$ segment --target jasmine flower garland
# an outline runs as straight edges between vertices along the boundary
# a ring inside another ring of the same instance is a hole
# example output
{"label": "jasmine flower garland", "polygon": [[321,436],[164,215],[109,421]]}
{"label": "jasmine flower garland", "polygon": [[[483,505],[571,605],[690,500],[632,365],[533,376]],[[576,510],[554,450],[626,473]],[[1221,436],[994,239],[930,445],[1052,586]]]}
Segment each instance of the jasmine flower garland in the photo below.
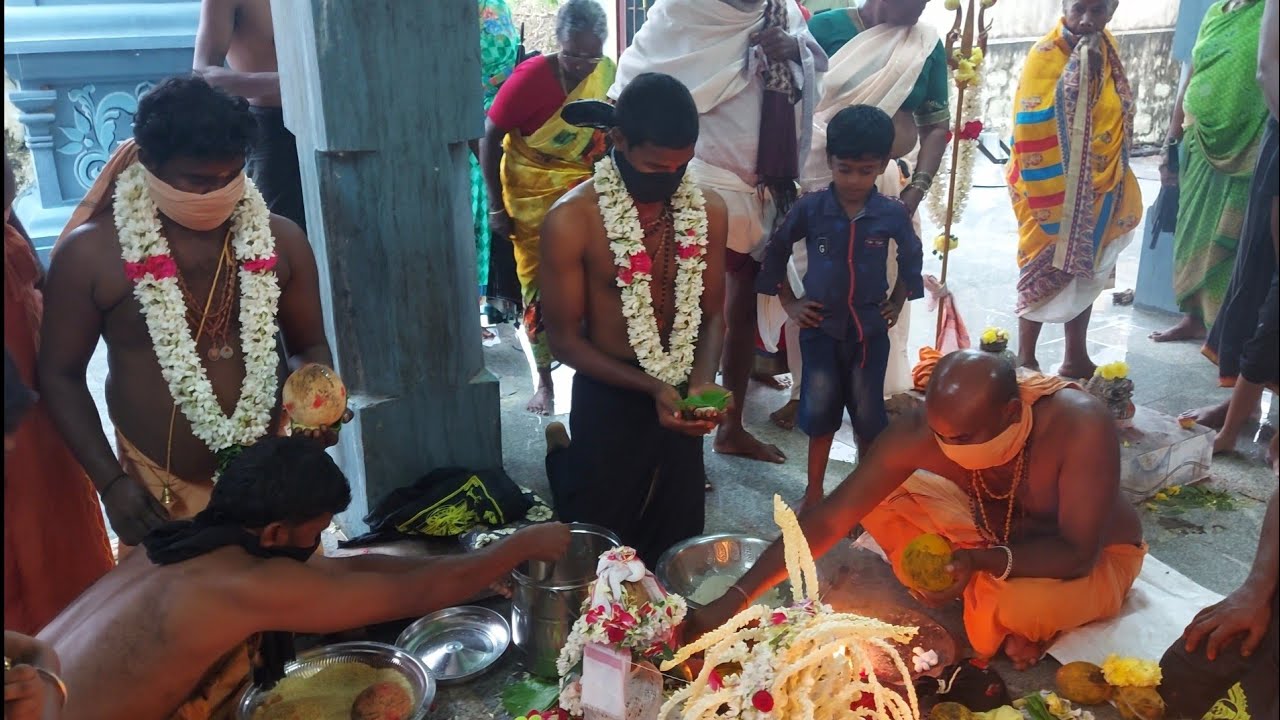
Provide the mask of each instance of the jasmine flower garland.
{"label": "jasmine flower garland", "polygon": [[239,274],[241,347],[245,362],[245,374],[238,402],[230,418],[222,411],[199,355],[186,318],[186,305],[177,278],[177,267],[169,245],[162,233],[158,211],[145,185],[143,165],[135,163],[119,176],[114,201],[114,218],[127,275],[134,284],[134,294],[140,304],[156,356],[174,402],[191,424],[193,434],[215,454],[235,445],[250,445],[266,435],[278,388],[275,335],[280,289],[274,270],[277,259],[274,240],[269,227],[270,214],[259,190],[247,179],[243,197],[231,216],[232,247]]}

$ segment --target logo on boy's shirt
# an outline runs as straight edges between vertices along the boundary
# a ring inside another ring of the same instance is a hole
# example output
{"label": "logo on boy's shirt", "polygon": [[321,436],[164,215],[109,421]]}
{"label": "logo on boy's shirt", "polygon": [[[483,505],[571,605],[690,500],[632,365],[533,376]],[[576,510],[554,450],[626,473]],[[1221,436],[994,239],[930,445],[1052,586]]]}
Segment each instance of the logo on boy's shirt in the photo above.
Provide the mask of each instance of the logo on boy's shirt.
{"label": "logo on boy's shirt", "polygon": [[867,248],[876,249],[886,248],[889,241],[887,237],[870,237],[865,239],[864,243]]}

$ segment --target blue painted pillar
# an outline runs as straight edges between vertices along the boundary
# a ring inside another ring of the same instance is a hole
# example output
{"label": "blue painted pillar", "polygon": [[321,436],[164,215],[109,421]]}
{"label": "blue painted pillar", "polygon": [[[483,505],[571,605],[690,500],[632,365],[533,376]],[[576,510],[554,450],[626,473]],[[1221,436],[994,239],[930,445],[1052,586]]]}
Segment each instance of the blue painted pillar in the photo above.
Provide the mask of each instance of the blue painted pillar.
{"label": "blue painted pillar", "polygon": [[360,532],[359,518],[390,490],[410,483],[433,468],[455,464],[477,469],[501,466],[498,380],[483,367],[468,178],[468,141],[482,130],[477,6],[474,0],[438,0],[410,3],[393,0],[272,0],[286,125],[297,135],[311,242],[320,266],[325,316],[340,372],[348,386],[358,419],[344,431],[338,457],[353,484],[353,503],[342,524]]}

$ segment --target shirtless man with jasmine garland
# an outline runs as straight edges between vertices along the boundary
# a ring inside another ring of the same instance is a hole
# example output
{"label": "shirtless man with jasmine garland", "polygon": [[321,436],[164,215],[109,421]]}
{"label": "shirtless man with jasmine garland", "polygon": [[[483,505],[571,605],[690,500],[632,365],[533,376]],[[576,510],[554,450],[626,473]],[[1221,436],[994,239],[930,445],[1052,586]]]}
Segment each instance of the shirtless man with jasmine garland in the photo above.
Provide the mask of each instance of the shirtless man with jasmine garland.
{"label": "shirtless man with jasmine garland", "polygon": [[679,81],[666,75],[648,74],[637,77],[622,93],[615,108],[600,102],[571,103],[564,111],[566,122],[611,129],[612,154],[596,166],[593,182],[580,184],[553,207],[543,222],[540,267],[547,332],[554,355],[576,370],[571,416],[572,444],[559,423],[548,427],[547,471],[557,509],[563,520],[594,523],[613,530],[651,566],[670,545],[702,532],[704,517],[703,437],[717,427],[719,412],[690,417],[681,412],[682,397],[724,390],[714,385],[723,339],[725,208],[718,195],[702,191],[684,174],[698,137],[698,115],[691,94]]}
{"label": "shirtless man with jasmine garland", "polygon": [[[332,367],[332,357],[323,329],[316,262],[304,234],[294,222],[270,213],[255,186],[243,174],[256,130],[247,104],[197,78],[173,78],[143,96],[134,120],[134,139],[120,145],[57,241],[48,277],[40,365],[44,396],[65,439],[100,493],[109,520],[124,545],[136,545],[148,531],[171,519],[190,518],[207,505],[220,451],[236,445],[251,445],[280,426],[280,386],[289,369],[311,361]],[[108,349],[107,405],[116,426],[119,458],[112,452],[87,383],[86,368],[101,338]],[[278,348],[278,331],[292,355],[288,362]]]}

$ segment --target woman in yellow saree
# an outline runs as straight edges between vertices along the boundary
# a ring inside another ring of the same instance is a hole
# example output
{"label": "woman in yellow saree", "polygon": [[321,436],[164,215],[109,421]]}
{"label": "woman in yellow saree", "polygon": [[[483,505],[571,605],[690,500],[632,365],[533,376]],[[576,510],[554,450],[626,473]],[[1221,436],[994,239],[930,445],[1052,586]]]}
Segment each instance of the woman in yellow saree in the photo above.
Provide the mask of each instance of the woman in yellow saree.
{"label": "woman in yellow saree", "polygon": [[608,31],[605,13],[596,0],[569,0],[559,10],[555,29],[561,50],[553,55],[532,57],[519,65],[498,93],[488,113],[486,133],[481,143],[481,164],[489,194],[490,225],[497,237],[511,237],[525,307],[523,327],[529,341],[538,378],[535,394],[527,406],[531,412],[547,416],[553,412],[552,358],[546,342],[540,310],[537,280],[540,228],[544,215],[568,190],[591,177],[595,163],[606,153],[606,138],[601,131],[569,125],[559,115],[564,105],[579,100],[604,99],[614,80],[615,64],[601,55]]}

